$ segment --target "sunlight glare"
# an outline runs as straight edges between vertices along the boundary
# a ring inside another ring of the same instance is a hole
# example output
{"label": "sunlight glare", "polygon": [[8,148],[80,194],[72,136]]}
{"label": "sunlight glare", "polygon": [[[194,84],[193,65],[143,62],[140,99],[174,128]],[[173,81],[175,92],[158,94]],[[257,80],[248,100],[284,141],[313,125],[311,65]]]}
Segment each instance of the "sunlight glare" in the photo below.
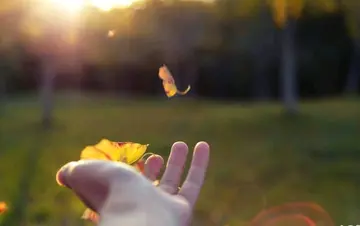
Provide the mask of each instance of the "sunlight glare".
{"label": "sunlight glare", "polygon": [[60,7],[69,12],[77,12],[81,10],[85,5],[85,0],[51,0],[53,3]]}
{"label": "sunlight glare", "polygon": [[114,8],[122,8],[131,6],[136,0],[91,0],[90,2],[91,5],[104,11],[108,11]]}
{"label": "sunlight glare", "polygon": [[125,8],[130,6],[138,0],[50,0],[51,4],[52,3],[58,7],[69,12],[74,13],[78,12],[86,6],[86,5],[90,5],[104,11],[109,11],[114,8]]}

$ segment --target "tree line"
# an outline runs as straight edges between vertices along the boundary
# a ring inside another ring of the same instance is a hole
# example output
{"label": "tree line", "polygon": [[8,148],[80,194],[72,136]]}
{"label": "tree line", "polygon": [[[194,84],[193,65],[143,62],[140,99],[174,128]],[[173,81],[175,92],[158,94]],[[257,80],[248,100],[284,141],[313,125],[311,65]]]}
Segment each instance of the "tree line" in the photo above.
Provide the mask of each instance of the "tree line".
{"label": "tree line", "polygon": [[45,114],[50,118],[52,106],[51,97],[54,89],[76,89],[106,92],[148,95],[163,95],[161,84],[157,76],[158,68],[163,64],[167,64],[172,71],[179,86],[184,87],[189,84],[193,87],[190,95],[203,97],[242,100],[258,100],[281,99],[288,112],[298,112],[297,104],[299,97],[319,97],[343,94],[356,94],[359,90],[359,38],[358,33],[360,4],[349,0],[245,0],[241,1],[227,0],[218,0],[213,3],[207,3],[196,1],[172,1],[148,0],[128,9],[114,9],[106,13],[91,7],[85,8],[77,18],[51,21],[51,12],[34,16],[33,11],[20,7],[22,0],[14,0],[13,4],[0,12],[1,19],[1,79],[0,83],[1,93],[12,93],[39,89],[44,104]]}

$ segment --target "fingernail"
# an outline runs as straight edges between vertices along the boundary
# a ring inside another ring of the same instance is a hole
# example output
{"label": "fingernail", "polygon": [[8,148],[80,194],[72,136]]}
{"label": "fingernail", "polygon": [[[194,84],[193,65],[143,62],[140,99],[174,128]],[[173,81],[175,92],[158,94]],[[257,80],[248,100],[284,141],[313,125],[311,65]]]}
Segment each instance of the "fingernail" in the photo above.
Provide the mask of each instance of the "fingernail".
{"label": "fingernail", "polygon": [[69,163],[68,163],[59,169],[56,174],[56,181],[58,184],[58,185],[70,188],[69,184],[67,182],[67,178],[69,174],[74,168],[77,164],[77,162],[71,162]]}

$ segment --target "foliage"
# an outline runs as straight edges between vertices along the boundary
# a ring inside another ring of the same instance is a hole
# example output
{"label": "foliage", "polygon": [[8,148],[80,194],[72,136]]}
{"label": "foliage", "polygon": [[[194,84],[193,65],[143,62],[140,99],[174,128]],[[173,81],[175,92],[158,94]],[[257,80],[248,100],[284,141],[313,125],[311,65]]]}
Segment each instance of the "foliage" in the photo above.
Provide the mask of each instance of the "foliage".
{"label": "foliage", "polygon": [[[38,66],[28,67],[26,62],[37,62],[41,54],[56,54],[62,70],[56,81],[58,88],[80,86],[86,89],[101,89],[109,91],[148,94],[162,93],[157,77],[158,67],[165,63],[169,65],[181,90],[188,84],[194,87],[193,92],[199,95],[240,98],[247,98],[251,96],[253,85],[259,64],[265,61],[266,78],[269,82],[269,98],[278,97],[278,81],[280,46],[279,31],[273,26],[270,13],[278,24],[285,19],[285,2],[290,6],[289,15],[298,18],[297,36],[299,51],[297,56],[300,63],[298,70],[301,96],[339,94],[344,83],[344,76],[348,70],[351,53],[351,40],[356,32],[356,13],[357,5],[347,0],[342,0],[343,12],[336,11],[336,1],[318,0],[314,1],[302,0],[249,0],[239,1],[221,0],[214,4],[180,1],[165,3],[158,1],[128,9],[115,9],[106,13],[93,8],[85,8],[78,18],[72,18],[76,23],[56,17],[52,20],[44,20],[44,16],[49,16],[49,12],[38,17],[35,5],[26,9],[13,6],[13,14],[10,27],[2,21],[0,25],[4,39],[11,40],[12,45],[6,45],[9,54],[4,55],[4,67],[17,69],[8,74],[8,81],[11,85],[10,91],[21,89],[26,85],[34,90],[39,72]],[[109,30],[115,31],[112,37],[107,36]],[[181,62],[174,66],[172,61]],[[321,91],[313,90],[320,86]],[[71,66],[78,66],[76,70]]]}
{"label": "foliage", "polygon": [[284,27],[285,23],[290,18],[298,19],[301,14],[304,4],[304,0],[270,0],[269,3],[273,10],[274,18],[274,22],[280,27]]}

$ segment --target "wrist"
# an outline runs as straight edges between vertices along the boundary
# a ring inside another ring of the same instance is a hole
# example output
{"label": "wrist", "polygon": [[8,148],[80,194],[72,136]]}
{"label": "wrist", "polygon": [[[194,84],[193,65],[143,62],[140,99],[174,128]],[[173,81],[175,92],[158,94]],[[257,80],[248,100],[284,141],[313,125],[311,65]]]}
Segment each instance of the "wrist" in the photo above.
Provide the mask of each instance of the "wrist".
{"label": "wrist", "polygon": [[[122,184],[113,184],[110,194],[108,198],[100,212],[100,219],[99,226],[116,226],[120,225],[133,226],[179,226],[180,224],[179,220],[172,208],[170,208],[168,201],[153,185],[146,180],[145,183],[141,183],[135,180],[128,182],[125,186]],[[136,191],[140,186],[142,191],[146,190],[147,192]],[[132,182],[136,182],[136,184],[132,184]],[[146,189],[147,185],[149,189]]]}
{"label": "wrist", "polygon": [[152,211],[147,211],[131,211],[127,213],[119,214],[113,214],[105,213],[101,215],[100,219],[99,226],[118,226],[122,225],[131,226],[155,226],[153,225],[160,226],[179,226],[179,222],[176,222],[176,219],[172,216],[168,214],[148,214]]}

